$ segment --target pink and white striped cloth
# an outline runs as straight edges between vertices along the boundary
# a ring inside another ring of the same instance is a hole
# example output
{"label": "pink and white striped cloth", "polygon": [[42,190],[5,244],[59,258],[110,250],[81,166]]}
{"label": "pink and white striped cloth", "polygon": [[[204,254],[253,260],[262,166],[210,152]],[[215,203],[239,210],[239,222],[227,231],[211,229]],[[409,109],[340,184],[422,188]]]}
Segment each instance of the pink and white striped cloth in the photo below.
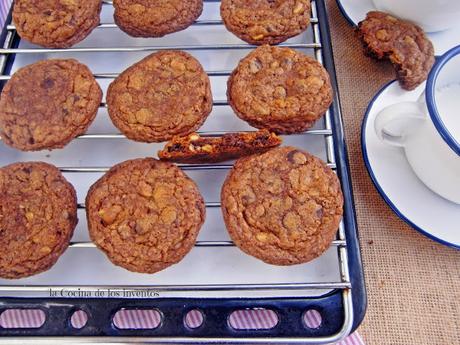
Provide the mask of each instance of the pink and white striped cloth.
{"label": "pink and white striped cloth", "polygon": [[12,0],[0,0],[0,28],[3,28],[3,24],[5,23],[6,18],[9,11],[10,6],[12,2]]}
{"label": "pink and white striped cloth", "polygon": [[[234,312],[229,318],[229,322],[234,329],[268,329],[276,326],[278,320],[276,315],[273,311],[267,310],[244,310]],[[157,311],[151,310],[120,310],[114,317],[114,324],[119,328],[137,329],[148,328],[155,328],[159,326],[161,321],[161,315]],[[44,312],[40,310],[24,310],[12,309],[3,312],[0,316],[0,327],[9,328],[21,328],[40,327],[45,321],[46,316]],[[185,322],[188,328],[197,328],[203,323],[204,319],[203,314],[198,310],[193,310],[186,315]],[[304,321],[306,326],[312,328],[318,328],[321,324],[321,315],[316,311],[310,310],[304,314]],[[83,311],[76,311],[71,318],[71,324],[76,328],[81,328],[85,326],[88,319],[87,314]],[[0,0],[0,29],[4,25],[12,0]],[[346,339],[335,345],[365,345],[362,339],[356,332]]]}
{"label": "pink and white striped cloth", "polygon": [[[229,323],[232,328],[239,330],[250,329],[269,329],[275,327],[278,321],[276,313],[270,310],[262,309],[257,310],[242,310],[236,311],[229,316]],[[161,314],[155,310],[132,310],[122,309],[114,315],[113,322],[116,327],[122,329],[154,329],[161,324]],[[27,310],[11,309],[3,312],[0,316],[0,327],[7,328],[39,328],[45,321],[46,317],[44,312],[40,310]],[[184,320],[186,326],[192,329],[200,327],[204,322],[204,318],[203,313],[199,310],[193,310],[188,312]],[[320,327],[322,321],[320,313],[314,310],[309,310],[304,315],[304,322],[307,327],[312,328],[316,328]],[[74,312],[71,318],[71,324],[74,328],[79,329],[84,328],[88,320],[87,314],[82,309]],[[335,345],[364,345],[364,342],[358,333],[354,333],[344,340]]]}

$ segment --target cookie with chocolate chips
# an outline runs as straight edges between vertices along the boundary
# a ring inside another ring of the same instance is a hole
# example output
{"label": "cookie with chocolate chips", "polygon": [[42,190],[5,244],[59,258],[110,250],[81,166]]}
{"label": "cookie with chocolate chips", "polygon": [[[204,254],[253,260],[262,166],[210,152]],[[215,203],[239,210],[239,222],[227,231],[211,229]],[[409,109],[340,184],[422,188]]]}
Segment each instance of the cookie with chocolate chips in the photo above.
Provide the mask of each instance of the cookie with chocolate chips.
{"label": "cookie with chocolate chips", "polygon": [[81,41],[90,34],[93,29],[99,25],[102,0],[15,0],[12,17],[18,33],[20,37],[32,43],[51,48],[67,48]]}
{"label": "cookie with chocolate chips", "polygon": [[203,0],[113,0],[114,10],[114,19],[117,25],[125,32],[134,37],[161,37],[165,35],[185,29],[189,26],[201,15],[203,8]]}
{"label": "cookie with chocolate chips", "polygon": [[173,164],[156,160],[152,158],[146,158],[127,161],[114,166],[90,188],[86,200],[87,219],[91,239],[108,257],[114,264],[134,272],[147,273],[155,273],[180,261],[194,246],[198,233],[205,219],[205,207],[203,199],[195,183]]}
{"label": "cookie with chocolate chips", "polygon": [[261,45],[262,44],[277,44],[301,33],[307,28],[310,22],[310,0],[257,0],[253,1],[241,0],[222,0],[221,5],[221,16],[227,29],[243,40],[251,44]]}
{"label": "cookie with chocolate chips", "polygon": [[257,128],[264,128],[277,133],[286,134],[302,132],[313,126],[316,121],[325,113],[332,102],[333,93],[328,73],[320,63],[305,54],[289,48],[275,47],[265,45],[258,48],[242,59],[228,80],[227,96],[230,104],[237,115],[251,125]]}
{"label": "cookie with chocolate chips", "polygon": [[165,50],[148,56],[122,73],[110,84],[107,95],[108,112],[114,124],[130,139],[143,142],[160,142],[172,139],[175,136],[182,136],[190,134],[200,127],[212,110],[212,98],[209,78],[198,61],[187,52]]}
{"label": "cookie with chocolate chips", "polygon": [[308,153],[293,147],[282,147],[273,149],[265,153],[239,159],[228,175],[223,186],[221,196],[222,210],[226,226],[233,241],[242,251],[267,263],[278,265],[293,265],[307,262],[319,256],[329,247],[335,236],[342,218],[343,208],[343,199],[340,183],[336,175],[324,162]]}
{"label": "cookie with chocolate chips", "polygon": [[158,156],[161,160],[182,163],[190,163],[194,164],[203,163],[212,163],[221,162],[246,156],[257,153],[261,153],[278,146],[282,143],[282,139],[277,135],[266,130],[261,130],[256,132],[234,133],[229,133],[225,134],[220,137],[203,137],[196,133],[193,133],[185,137],[176,137],[166,144],[163,150],[158,152]]}
{"label": "cookie with chocolate chips", "polygon": [[40,61],[19,69],[6,84],[1,94],[0,101],[0,134],[3,142],[15,148],[25,151],[62,148],[77,136],[84,134],[96,116],[102,97],[102,91],[88,67],[73,59],[52,59]]}
{"label": "cookie with chocolate chips", "polygon": [[410,22],[396,18],[386,13],[377,11],[372,11],[367,14],[366,19],[359,23],[358,28],[358,33],[363,43],[366,55],[378,59],[388,59],[394,65],[397,77],[402,87],[407,90],[412,90],[425,81],[435,61],[433,44],[427,37],[422,29],[416,25]]}
{"label": "cookie with chocolate chips", "polygon": [[67,248],[77,223],[77,202],[76,193],[72,185],[67,181],[56,167],[42,162],[28,162],[11,164],[0,169],[0,277],[10,279],[24,278],[50,269]]}

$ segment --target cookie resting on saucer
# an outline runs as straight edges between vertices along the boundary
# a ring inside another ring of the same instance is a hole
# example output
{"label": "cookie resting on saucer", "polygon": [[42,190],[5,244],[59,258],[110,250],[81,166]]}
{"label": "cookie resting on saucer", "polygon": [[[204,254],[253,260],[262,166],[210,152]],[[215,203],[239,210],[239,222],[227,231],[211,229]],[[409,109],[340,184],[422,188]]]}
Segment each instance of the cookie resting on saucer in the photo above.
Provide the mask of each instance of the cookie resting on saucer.
{"label": "cookie resting on saucer", "polygon": [[358,26],[358,34],[363,43],[366,54],[377,59],[388,59],[395,67],[397,78],[404,89],[408,90],[412,90],[425,81],[435,61],[433,45],[420,27],[408,21],[398,19],[386,13],[377,11],[372,11],[367,14],[366,19],[360,22]]}

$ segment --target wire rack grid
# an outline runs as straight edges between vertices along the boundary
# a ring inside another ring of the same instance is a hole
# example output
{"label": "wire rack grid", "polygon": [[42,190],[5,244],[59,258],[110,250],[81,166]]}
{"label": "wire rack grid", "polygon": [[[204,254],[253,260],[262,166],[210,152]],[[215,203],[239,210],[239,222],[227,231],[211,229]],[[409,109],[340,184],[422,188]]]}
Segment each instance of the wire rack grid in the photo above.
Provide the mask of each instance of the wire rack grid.
{"label": "wire rack grid", "polygon": [[[121,338],[113,337],[79,337],[79,342],[145,342],[154,341],[158,343],[195,343],[199,342],[218,343],[296,343],[325,344],[337,341],[346,336],[352,329],[354,320],[352,290],[349,268],[348,247],[346,226],[343,221],[339,227],[337,237],[331,245],[336,257],[338,275],[336,280],[312,281],[307,280],[293,282],[287,281],[279,282],[247,283],[243,278],[240,282],[224,283],[172,284],[125,284],[121,285],[107,284],[92,285],[88,284],[76,285],[42,284],[32,283],[16,284],[12,283],[4,284],[0,281],[0,293],[12,297],[47,293],[52,289],[77,289],[82,292],[103,289],[126,291],[127,290],[151,289],[167,295],[177,293],[181,296],[195,295],[199,296],[203,292],[220,292],[223,296],[227,294],[235,296],[244,292],[259,292],[259,298],[267,292],[276,292],[276,297],[293,294],[308,298],[329,293],[333,291],[340,291],[343,316],[343,322],[334,334],[322,336],[288,337],[267,337],[262,334],[255,337],[217,337],[173,336],[164,337],[158,336],[154,338],[129,336]],[[64,49],[49,49],[32,47],[18,47],[18,39],[14,24],[10,23],[6,27],[6,33],[3,46],[0,50],[0,82],[5,82],[11,78],[11,68],[16,57],[21,55],[62,54],[127,53],[149,53],[164,49],[175,49],[212,54],[218,51],[245,51],[254,47],[244,43],[196,44],[172,44],[135,46],[79,47]],[[323,125],[296,135],[301,138],[311,138],[324,148],[324,157],[328,166],[334,170],[337,170],[336,152],[337,146],[331,110],[324,115]],[[322,5],[321,0],[311,1],[312,8],[311,27],[312,42],[287,42],[279,45],[291,48],[309,50],[319,62],[323,64],[324,50],[318,14],[317,3]],[[58,166],[64,174],[101,174],[107,171],[111,166],[92,166],[78,164]],[[228,171],[233,164],[204,164],[200,165],[180,164],[181,169],[191,173],[198,172],[212,173],[216,171]],[[77,137],[77,141],[89,141],[97,145],[102,142],[112,140],[127,140],[121,133],[90,133]],[[228,239],[198,239],[194,250],[205,248],[231,248],[236,246]],[[212,30],[223,26],[221,19],[198,19],[193,26]],[[70,243],[71,250],[96,250],[94,244],[87,239],[81,240],[76,239]],[[206,71],[211,78],[228,78],[232,69],[207,69]],[[104,73],[94,72],[95,77],[100,81],[111,81],[117,76],[117,72]],[[47,338],[42,340],[30,338],[35,344],[52,340],[60,343],[73,342],[71,338]],[[198,133],[204,136],[219,136],[227,132],[225,128],[220,130],[203,130]],[[111,23],[101,23],[95,30],[117,30],[116,24]],[[207,211],[218,210],[221,202],[206,200]],[[214,98],[213,103],[215,108],[228,107],[227,100]],[[11,336],[9,340],[22,343],[28,339],[23,337],[15,338]],[[78,207],[80,212],[84,212],[85,204],[79,201]],[[111,7],[111,1],[103,0],[104,7]],[[103,101],[100,106],[101,111],[106,111],[106,105]],[[207,0],[206,4],[220,2]],[[3,148],[0,142],[0,153]]]}

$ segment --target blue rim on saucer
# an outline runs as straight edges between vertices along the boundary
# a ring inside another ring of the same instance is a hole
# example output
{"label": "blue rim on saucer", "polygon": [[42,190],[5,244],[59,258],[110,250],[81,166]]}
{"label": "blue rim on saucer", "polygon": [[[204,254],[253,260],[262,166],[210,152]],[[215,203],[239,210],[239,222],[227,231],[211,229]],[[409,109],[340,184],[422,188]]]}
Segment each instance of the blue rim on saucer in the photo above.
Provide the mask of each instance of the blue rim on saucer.
{"label": "blue rim on saucer", "polygon": [[442,69],[443,66],[447,63],[454,57],[460,54],[460,45],[449,50],[445,54],[438,58],[432,69],[429,74],[427,81],[426,88],[426,102],[429,112],[431,118],[433,123],[443,139],[456,154],[460,156],[460,144],[454,137],[446,127],[439,114],[436,105],[434,101],[435,93],[435,89],[437,78]]}
{"label": "blue rim on saucer", "polygon": [[350,17],[343,6],[341,0],[336,0],[336,3],[343,17],[348,21],[350,25],[356,27],[357,25]]}
{"label": "blue rim on saucer", "polygon": [[365,132],[367,125],[369,114],[375,102],[379,97],[389,86],[398,80],[394,80],[389,82],[382,87],[371,100],[366,110],[363,120],[361,130],[361,143],[363,159],[367,169],[369,175],[375,187],[384,200],[397,216],[423,235],[437,242],[452,248],[460,249],[460,245],[455,244],[444,240],[433,235],[427,230],[423,229],[417,225],[405,216],[396,206],[391,200],[380,185],[372,169],[371,165],[369,161],[366,143],[366,136]]}

